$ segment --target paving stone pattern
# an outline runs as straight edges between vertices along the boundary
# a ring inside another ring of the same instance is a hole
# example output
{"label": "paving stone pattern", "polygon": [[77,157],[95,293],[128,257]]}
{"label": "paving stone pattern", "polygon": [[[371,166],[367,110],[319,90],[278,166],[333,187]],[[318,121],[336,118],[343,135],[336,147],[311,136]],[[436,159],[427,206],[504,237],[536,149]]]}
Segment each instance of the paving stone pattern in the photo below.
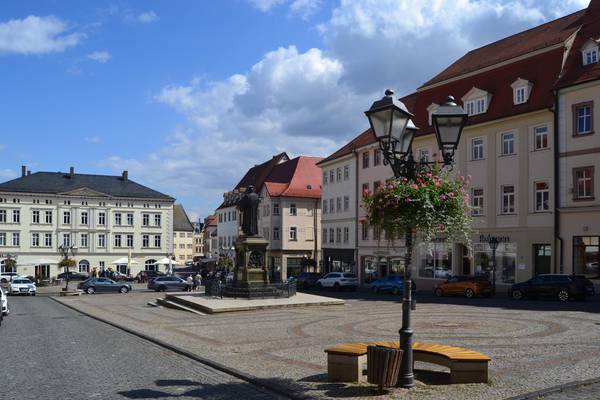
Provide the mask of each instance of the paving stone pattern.
{"label": "paving stone pattern", "polygon": [[600,383],[596,383],[594,384],[586,385],[568,389],[541,397],[540,400],[596,400],[600,399]]}
{"label": "paving stone pattern", "polygon": [[179,399],[274,399],[273,395],[222,372],[210,368],[106,324],[82,315],[59,304],[48,298],[32,297],[9,297],[11,313],[0,326],[0,337],[2,341],[2,358],[0,370],[0,398],[48,400],[63,399]]}
{"label": "paving stone pattern", "polygon": [[[373,396],[373,387],[366,385],[328,383],[326,379],[326,356],[322,349],[344,342],[386,340],[397,340],[401,319],[401,299],[393,296],[374,296],[368,293],[341,294],[347,300],[345,305],[256,311],[200,316],[170,309],[149,307],[145,303],[158,295],[138,292],[127,295],[94,295],[60,300],[92,314],[170,343],[249,374],[277,382],[309,397],[320,398],[360,398]],[[444,368],[417,362],[417,378],[423,383],[410,391],[397,389],[390,392],[389,398],[400,396],[404,399],[481,399],[490,400],[507,398],[569,382],[600,377],[600,299],[586,302],[525,301],[519,302],[504,298],[490,299],[437,298],[420,295],[417,311],[412,315],[416,341],[462,346],[482,352],[492,357],[489,384],[444,385],[449,377]]]}

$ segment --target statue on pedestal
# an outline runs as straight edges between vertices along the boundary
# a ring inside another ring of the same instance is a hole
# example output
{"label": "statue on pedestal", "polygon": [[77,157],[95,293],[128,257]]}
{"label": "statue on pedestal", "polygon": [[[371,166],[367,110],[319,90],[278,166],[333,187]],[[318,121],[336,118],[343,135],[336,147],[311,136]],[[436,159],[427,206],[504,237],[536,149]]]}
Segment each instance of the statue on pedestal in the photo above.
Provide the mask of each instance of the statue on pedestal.
{"label": "statue on pedestal", "polygon": [[242,233],[249,236],[258,235],[258,213],[259,197],[257,193],[255,193],[253,186],[248,186],[246,189],[244,194],[238,204],[237,208],[241,211],[242,217]]}

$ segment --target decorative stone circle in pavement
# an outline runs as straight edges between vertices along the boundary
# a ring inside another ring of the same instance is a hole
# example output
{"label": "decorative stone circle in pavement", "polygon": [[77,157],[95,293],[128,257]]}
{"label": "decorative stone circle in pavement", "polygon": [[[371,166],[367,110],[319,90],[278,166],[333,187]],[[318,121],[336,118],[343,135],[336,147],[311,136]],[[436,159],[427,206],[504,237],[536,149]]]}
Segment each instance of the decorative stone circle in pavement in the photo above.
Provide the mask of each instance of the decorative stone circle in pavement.
{"label": "decorative stone circle in pavement", "polygon": [[[386,340],[397,340],[401,319],[401,305],[398,297],[348,294],[345,306],[277,309],[199,316],[184,312],[144,306],[157,295],[151,293],[136,293],[126,296],[118,295],[84,296],[59,300],[89,313],[178,346],[241,371],[285,385],[312,398],[359,398],[373,396],[372,387],[358,384],[334,384],[326,382],[326,356],[322,349],[342,342]],[[508,299],[438,299],[421,297],[417,310],[412,314],[416,341],[439,343],[470,348],[491,356],[489,384],[444,385],[448,375],[443,367],[416,363],[417,377],[424,383],[410,391],[396,389],[389,393],[390,398],[397,396],[408,399],[502,399],[568,382],[600,377],[600,328],[600,305],[598,301],[561,303],[528,301],[514,302]]]}

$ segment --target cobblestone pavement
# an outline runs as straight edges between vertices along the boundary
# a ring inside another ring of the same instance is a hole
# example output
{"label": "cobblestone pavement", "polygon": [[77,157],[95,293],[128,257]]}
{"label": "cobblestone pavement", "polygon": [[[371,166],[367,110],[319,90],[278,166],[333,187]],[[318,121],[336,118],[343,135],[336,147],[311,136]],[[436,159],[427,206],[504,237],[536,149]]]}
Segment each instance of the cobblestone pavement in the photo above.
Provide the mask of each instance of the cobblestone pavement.
{"label": "cobblestone pavement", "polygon": [[64,307],[48,298],[32,297],[9,297],[11,314],[5,318],[0,329],[2,341],[2,352],[0,372],[0,398],[34,399],[38,400],[73,399],[193,399],[271,399],[275,397],[245,382],[179,355]]}
{"label": "cobblestone pavement", "polygon": [[[152,293],[136,293],[129,295],[94,295],[60,300],[89,313],[180,347],[249,374],[288,385],[292,389],[314,398],[357,398],[373,396],[371,386],[354,384],[334,384],[326,382],[326,356],[322,349],[340,343],[357,341],[396,340],[401,321],[401,306],[399,297],[383,295],[377,296],[362,292],[340,294],[347,300],[346,305],[255,311],[202,316],[174,310],[146,306],[146,302],[158,296]],[[419,302],[413,317],[415,340],[467,347],[491,355],[490,382],[486,384],[446,385],[449,376],[443,368],[421,363],[416,364],[417,378],[423,383],[411,391],[396,389],[390,393],[390,397],[400,396],[407,399],[502,399],[570,382],[600,377],[600,303],[598,298],[587,302],[524,301],[518,302],[505,298],[489,299],[437,298],[420,294]]]}
{"label": "cobblestone pavement", "polygon": [[598,400],[600,397],[600,383],[593,383],[595,384],[586,385],[573,388],[566,389],[562,391],[546,395],[539,398],[541,400]]}

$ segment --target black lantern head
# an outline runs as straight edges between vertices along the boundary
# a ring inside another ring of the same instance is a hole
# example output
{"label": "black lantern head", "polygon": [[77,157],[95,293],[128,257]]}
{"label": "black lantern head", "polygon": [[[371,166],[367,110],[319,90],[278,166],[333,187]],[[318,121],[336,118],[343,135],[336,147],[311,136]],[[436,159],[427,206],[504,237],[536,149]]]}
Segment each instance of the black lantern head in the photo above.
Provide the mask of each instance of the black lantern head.
{"label": "black lantern head", "polygon": [[75,256],[78,250],[78,247],[76,246],[71,246],[71,249],[70,247],[72,255]]}
{"label": "black lantern head", "polygon": [[497,238],[495,237],[491,237],[489,240],[489,245],[492,251],[496,251],[499,245],[499,242]]}
{"label": "black lantern head", "polygon": [[460,136],[468,118],[468,114],[461,107],[457,105],[453,97],[449,96],[444,104],[437,109],[432,115],[432,122],[434,126],[439,147],[442,152],[445,162],[452,162],[452,158],[460,140]]}
{"label": "black lantern head", "polygon": [[[377,139],[381,143],[382,149],[386,148],[390,149],[394,147],[396,142],[405,142],[405,129],[409,120],[413,116],[402,102],[393,98],[394,92],[388,89],[382,99],[374,102],[369,110],[365,112],[369,120],[370,125]],[[404,147],[400,144],[399,148]]]}

